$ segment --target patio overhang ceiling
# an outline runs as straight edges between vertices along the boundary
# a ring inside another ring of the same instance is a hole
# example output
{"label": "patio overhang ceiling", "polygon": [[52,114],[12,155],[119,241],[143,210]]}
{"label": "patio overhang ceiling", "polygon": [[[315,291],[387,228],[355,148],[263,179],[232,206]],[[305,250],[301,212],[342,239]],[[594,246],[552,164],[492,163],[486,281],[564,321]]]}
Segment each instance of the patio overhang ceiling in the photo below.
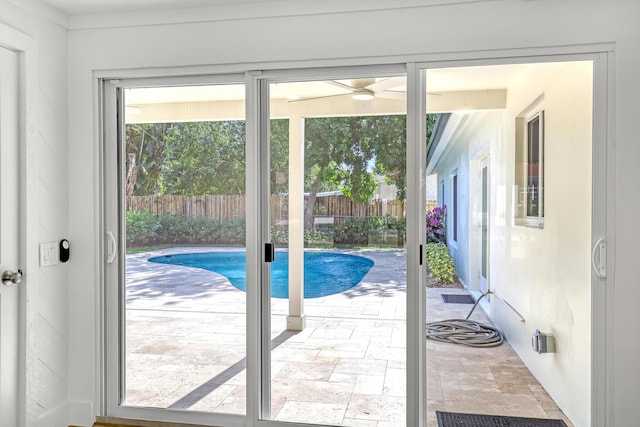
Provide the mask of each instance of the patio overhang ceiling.
{"label": "patio overhang ceiling", "polygon": [[[270,113],[272,118],[301,117],[322,117],[406,114],[406,76],[391,76],[387,77],[284,83],[271,84],[270,92],[271,100]],[[208,121],[241,119],[245,116],[244,85],[240,84],[209,86],[192,86],[136,89],[125,94],[127,123],[171,122],[176,121]],[[427,85],[426,104],[428,113],[460,112],[464,113],[487,110],[500,110],[506,108],[507,90],[509,85],[531,70],[536,64],[515,64],[509,65],[464,67],[433,69],[427,71]],[[353,99],[354,92],[361,89],[372,92],[374,99],[361,101]]]}
{"label": "patio overhang ceiling", "polygon": [[[367,78],[351,80],[333,80],[271,84],[270,114],[272,118],[303,117],[327,117],[406,114],[406,76],[394,76],[379,78]],[[142,123],[188,121],[214,121],[243,119],[245,114],[244,88],[242,84],[229,85],[146,88],[130,90],[125,94],[127,123]],[[506,105],[507,87],[510,81],[520,73],[526,71],[526,65],[471,67],[428,70],[426,104],[428,113],[463,112],[504,109]],[[374,97],[369,100],[355,100],[353,96],[359,89],[359,84]]]}
{"label": "patio overhang ceiling", "polygon": [[[150,103],[132,101],[127,103],[127,123],[175,122],[184,121],[206,121],[239,120],[244,118],[245,104],[243,100],[220,100]],[[327,117],[406,114],[406,101],[401,99],[391,99],[375,98],[369,101],[356,101],[346,96],[332,99],[322,98],[293,102],[286,99],[273,99],[271,103],[271,118],[285,118],[293,116],[304,117]],[[453,112],[457,111],[466,112],[482,110],[493,110],[505,108],[506,90],[501,89],[479,90],[440,92],[436,94],[428,94],[427,113]]]}

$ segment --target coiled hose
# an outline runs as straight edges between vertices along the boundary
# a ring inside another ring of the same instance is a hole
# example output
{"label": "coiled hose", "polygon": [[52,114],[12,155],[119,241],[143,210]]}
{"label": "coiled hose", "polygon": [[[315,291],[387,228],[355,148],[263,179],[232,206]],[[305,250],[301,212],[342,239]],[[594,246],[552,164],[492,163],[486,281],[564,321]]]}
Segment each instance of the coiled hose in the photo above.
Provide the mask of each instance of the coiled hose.
{"label": "coiled hose", "polygon": [[504,341],[504,336],[500,330],[495,327],[470,320],[468,320],[480,301],[488,293],[484,293],[478,299],[465,319],[451,319],[426,323],[427,332],[425,338],[437,341],[454,343],[474,347],[493,347],[500,346]]}

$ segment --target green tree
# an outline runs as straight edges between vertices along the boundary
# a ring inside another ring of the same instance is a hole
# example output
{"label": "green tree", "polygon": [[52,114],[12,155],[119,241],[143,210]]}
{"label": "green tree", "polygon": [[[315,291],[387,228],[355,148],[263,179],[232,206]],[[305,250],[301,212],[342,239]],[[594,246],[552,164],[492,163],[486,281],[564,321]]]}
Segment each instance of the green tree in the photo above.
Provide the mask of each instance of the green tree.
{"label": "green tree", "polygon": [[[382,118],[380,138],[377,139],[375,164],[377,173],[385,177],[386,183],[395,185],[397,189],[397,200],[406,200],[406,180],[407,172],[406,168],[407,164],[406,159],[406,134],[403,133],[406,128],[406,116],[383,116]],[[438,114],[428,114],[426,117],[426,139],[425,144],[428,144],[432,134],[435,123],[437,119]]]}
{"label": "green tree", "polygon": [[[245,194],[245,123],[241,121],[224,121],[127,125],[127,194],[144,195],[159,194]],[[383,175],[388,183],[396,185],[399,199],[404,199],[406,191],[406,118],[402,115],[380,116],[310,118],[305,121],[305,189],[310,195],[306,217],[308,226],[312,218],[312,209],[318,192],[337,190],[356,201],[367,201],[376,189],[375,177]],[[271,165],[271,190],[275,193],[286,193],[288,189],[288,163],[289,123],[285,118],[270,121]],[[430,137],[437,115],[427,115],[427,142]]]}
{"label": "green tree", "polygon": [[126,187],[126,195],[152,195],[158,193],[161,180],[161,169],[164,162],[166,141],[165,136],[171,124],[167,123],[159,123],[155,124],[128,124],[125,129],[126,141],[126,164],[127,168]]}
{"label": "green tree", "polygon": [[383,174],[388,181],[401,187],[405,187],[406,163],[406,119],[404,115],[387,115],[385,116],[338,117],[307,119],[305,126],[305,169],[307,174],[315,170],[315,179],[308,180],[309,184],[306,190],[309,194],[305,216],[305,225],[311,228],[313,217],[312,211],[316,196],[323,183],[329,182],[346,196],[357,202],[365,202],[373,195],[377,186],[376,177]]}
{"label": "green tree", "polygon": [[289,136],[289,121],[286,119],[274,119],[270,121],[270,181],[272,194],[287,193],[288,189]]}
{"label": "green tree", "polygon": [[225,121],[223,122],[200,122],[174,123],[165,135],[166,147],[166,156],[162,169],[162,192],[168,194],[192,195],[207,194],[245,194],[245,121]]}

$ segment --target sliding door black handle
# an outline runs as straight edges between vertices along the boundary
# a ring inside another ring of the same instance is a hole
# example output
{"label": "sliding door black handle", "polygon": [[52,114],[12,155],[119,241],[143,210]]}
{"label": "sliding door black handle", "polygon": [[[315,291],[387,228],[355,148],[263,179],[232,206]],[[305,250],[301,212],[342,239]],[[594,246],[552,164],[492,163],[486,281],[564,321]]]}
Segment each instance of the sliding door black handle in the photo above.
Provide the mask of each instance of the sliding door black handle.
{"label": "sliding door black handle", "polygon": [[274,261],[275,261],[275,244],[271,243],[265,243],[265,262],[270,263]]}

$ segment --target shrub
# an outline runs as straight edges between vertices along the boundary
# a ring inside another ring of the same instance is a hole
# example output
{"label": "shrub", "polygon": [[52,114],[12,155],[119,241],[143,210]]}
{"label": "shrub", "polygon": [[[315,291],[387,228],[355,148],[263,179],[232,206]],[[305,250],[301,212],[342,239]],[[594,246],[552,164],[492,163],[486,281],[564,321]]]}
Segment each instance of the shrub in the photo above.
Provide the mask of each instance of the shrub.
{"label": "shrub", "polygon": [[426,263],[429,270],[430,276],[434,278],[438,283],[454,283],[457,279],[454,263],[446,245],[442,243],[428,243],[426,246]]}
{"label": "shrub", "polygon": [[304,240],[308,246],[333,246],[333,231],[322,231],[308,230],[304,230]]}
{"label": "shrub", "polygon": [[189,218],[172,215],[166,215],[159,218],[160,226],[158,233],[158,239],[157,243],[192,243],[194,240],[193,228]]}
{"label": "shrub", "polygon": [[126,216],[126,239],[127,245],[138,246],[146,245],[156,241],[160,224],[158,217],[150,213],[134,211],[127,211]]}
{"label": "shrub", "polygon": [[222,221],[210,220],[203,218],[193,218],[171,215],[167,215],[159,217],[149,213],[128,211],[126,215],[127,239],[127,246],[136,247],[160,244],[188,244],[192,245],[211,244],[230,244],[241,245],[246,243],[245,219],[231,219]]}
{"label": "shrub", "polygon": [[392,217],[387,214],[383,218],[384,223],[385,223],[387,228],[390,229],[395,230],[399,232],[405,233],[406,231],[406,218],[397,219]]}
{"label": "shrub", "polygon": [[[220,222],[203,218],[185,218],[189,223],[191,230],[191,234],[193,237],[193,243],[202,244],[207,244],[214,243],[220,240],[220,235],[222,232],[222,227]],[[244,229],[242,234],[244,236]]]}
{"label": "shrub", "polygon": [[271,226],[270,233],[270,239],[272,243],[279,245],[284,245],[288,244],[288,231],[286,228],[282,228],[274,226]]}
{"label": "shrub", "polygon": [[242,218],[236,218],[223,221],[217,222],[216,227],[217,227],[215,237],[210,243],[227,244],[246,244],[246,221]]}
{"label": "shrub", "polygon": [[377,221],[371,221],[367,218],[351,218],[334,226],[334,243],[337,245],[358,245],[360,246],[368,244],[368,234],[370,230],[374,229],[377,224]]}
{"label": "shrub", "polygon": [[397,219],[386,215],[385,218],[385,222],[388,228],[397,232],[397,246],[403,246],[406,239],[406,218]]}
{"label": "shrub", "polygon": [[446,204],[441,207],[436,207],[426,214],[426,243],[446,243]]}

